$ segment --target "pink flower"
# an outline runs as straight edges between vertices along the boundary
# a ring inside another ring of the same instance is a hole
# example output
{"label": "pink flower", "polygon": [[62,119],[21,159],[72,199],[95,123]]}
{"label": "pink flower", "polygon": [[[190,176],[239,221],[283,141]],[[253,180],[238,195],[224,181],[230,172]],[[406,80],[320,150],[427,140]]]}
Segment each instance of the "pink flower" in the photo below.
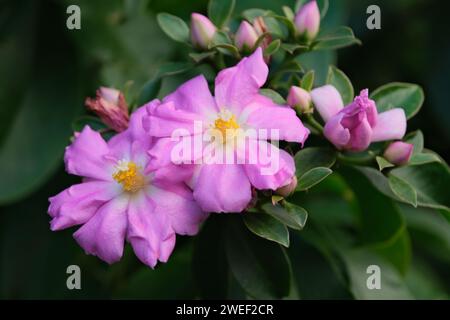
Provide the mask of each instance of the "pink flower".
{"label": "pink flower", "polygon": [[[50,199],[49,213],[52,218],[51,229],[55,231],[78,225],[82,225],[74,234],[74,238],[85,251],[111,264],[119,260],[122,256],[125,240],[130,243],[139,259],[148,266],[154,267],[158,260],[166,263],[174,247],[176,234],[192,235],[197,233],[200,224],[206,217],[194,201],[191,192],[181,180],[185,178],[169,172],[164,168],[148,169],[150,159],[147,152],[152,142],[142,127],[142,116],[147,112],[144,107],[134,112],[131,118],[129,129],[115,136],[107,142],[87,125],[77,136],[72,144],[66,148],[65,161],[67,172],[83,177],[83,182],[72,186]],[[160,103],[156,101],[149,104]]]}
{"label": "pink flower", "polygon": [[412,155],[414,147],[413,145],[402,141],[398,141],[391,143],[385,151],[383,156],[390,162],[393,164],[398,165],[403,165],[409,162],[410,159]]}
{"label": "pink flower", "polygon": [[[188,153],[185,160],[195,168],[190,184],[194,191],[194,197],[204,211],[215,212],[239,212],[246,208],[252,198],[252,186],[258,189],[268,189],[275,190],[291,181],[295,171],[294,159],[287,153],[270,144],[266,140],[281,140],[303,143],[310,133],[296,116],[295,111],[288,107],[277,105],[268,98],[258,93],[268,76],[268,69],[263,60],[262,49],[258,48],[253,54],[234,67],[222,70],[215,79],[215,96],[211,96],[206,79],[201,75],[185,83],[163,100],[161,105],[148,108],[149,116],[143,121],[151,136],[160,138],[150,152],[157,162],[170,163],[175,149],[179,142],[174,141],[171,137],[175,130],[181,132],[180,138],[189,142],[199,136],[215,138],[202,142],[209,146],[213,145],[215,153],[225,152],[232,155],[232,163],[206,163],[213,152],[207,148]],[[269,156],[261,150],[269,151],[277,163],[273,171],[265,171]],[[247,136],[243,134],[245,130],[264,131],[271,132],[266,136],[261,135]],[[196,132],[196,125],[201,122],[200,132]],[[250,159],[258,154],[256,161]]]}
{"label": "pink flower", "polygon": [[302,6],[297,13],[294,20],[298,35],[304,36],[308,39],[314,39],[319,32],[320,22],[321,17],[320,16],[320,12],[316,1],[314,0]]}
{"label": "pink flower", "polygon": [[406,131],[406,117],[403,109],[397,108],[378,114],[374,100],[369,99],[367,89],[361,91],[360,95],[355,98],[353,102],[344,108],[341,96],[336,89],[332,85],[328,85],[312,90],[311,95],[314,105],[326,123],[324,130],[324,136],[340,150],[359,151],[365,150],[373,142],[397,139],[401,139],[404,135]]}
{"label": "pink flower", "polygon": [[236,46],[239,50],[250,51],[255,45],[258,39],[258,35],[252,25],[250,24],[246,21],[242,21],[236,33],[235,42]]}
{"label": "pink flower", "polygon": [[216,28],[214,24],[205,16],[198,13],[192,13],[191,18],[191,40],[194,45],[200,48],[207,49],[213,38],[216,32]]}
{"label": "pink flower", "polygon": [[87,98],[85,103],[88,108],[99,116],[104,123],[117,132],[121,132],[127,129],[129,120],[128,107],[122,93],[115,89],[103,87],[96,91],[96,99]]}
{"label": "pink flower", "polygon": [[292,107],[299,111],[297,112],[304,113],[311,113],[313,110],[311,104],[311,97],[309,92],[300,87],[294,86],[292,86],[289,91],[289,93],[287,99],[287,103]]}

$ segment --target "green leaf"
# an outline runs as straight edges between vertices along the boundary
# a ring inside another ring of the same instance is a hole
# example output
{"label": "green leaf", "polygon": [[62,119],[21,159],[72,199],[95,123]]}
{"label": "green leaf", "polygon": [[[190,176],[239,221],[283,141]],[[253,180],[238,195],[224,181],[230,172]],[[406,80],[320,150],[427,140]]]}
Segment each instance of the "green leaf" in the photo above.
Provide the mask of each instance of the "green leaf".
{"label": "green leaf", "polygon": [[297,52],[298,51],[302,49],[308,49],[308,47],[304,45],[288,43],[284,43],[282,44],[281,45],[281,49],[282,49],[292,55],[296,54]]}
{"label": "green leaf", "polygon": [[450,173],[449,169],[445,164],[438,162],[434,162],[422,165],[401,167],[392,170],[390,174],[403,180],[416,190],[417,194],[417,202],[419,206],[449,210],[450,206],[450,198],[448,195],[448,187],[450,184]]}
{"label": "green leaf", "polygon": [[275,103],[281,105],[286,105],[286,101],[280,94],[275,91],[271,89],[263,88],[264,89],[260,89],[260,94],[261,94],[269,98]]}
{"label": "green leaf", "polygon": [[224,218],[219,216],[211,216],[202,227],[201,231],[194,239],[193,266],[193,272],[196,285],[202,298],[209,299],[227,299],[229,287],[228,278],[229,268],[227,263],[223,231]]}
{"label": "green leaf", "polygon": [[273,41],[267,46],[264,51],[264,56],[270,56],[276,53],[279,49],[281,44],[281,40],[279,39],[277,39]]}
{"label": "green leaf", "polygon": [[380,172],[381,171],[386,168],[392,167],[396,166],[395,165],[391,163],[383,157],[379,156],[376,156],[376,161],[379,167]]}
{"label": "green leaf", "polygon": [[[23,101],[17,105],[17,110],[14,118],[9,126],[9,130],[2,143],[0,150],[0,165],[2,169],[2,178],[0,182],[0,204],[6,204],[17,200],[29,194],[42,185],[55,171],[60,165],[65,146],[70,142],[71,130],[70,126],[73,120],[81,110],[82,100],[80,93],[81,85],[78,81],[77,59],[71,54],[62,57],[58,55],[59,50],[69,50],[59,42],[55,50],[53,45],[45,55],[47,61],[51,61],[52,69],[42,63],[36,68],[35,76],[28,88],[23,94]],[[74,63],[67,64],[68,59]]]}
{"label": "green leaf", "polygon": [[176,75],[186,72],[192,69],[193,67],[194,66],[190,63],[182,62],[175,62],[171,63],[168,63],[163,65],[159,67],[156,77],[164,77]]}
{"label": "green leaf", "polygon": [[225,26],[230,18],[233,12],[235,5],[235,0],[210,0],[208,7],[208,16],[211,20],[219,29]]}
{"label": "green leaf", "polygon": [[418,113],[424,101],[424,94],[422,88],[415,84],[395,82],[384,85],[375,90],[370,96],[376,103],[378,111],[379,113],[395,108],[403,108],[408,120]]}
{"label": "green leaf", "polygon": [[323,147],[309,147],[301,150],[296,154],[294,158],[296,167],[296,175],[298,179],[307,172],[314,168],[318,167],[322,167],[331,168],[334,164],[336,160],[336,153],[334,149]]}
{"label": "green leaf", "polygon": [[159,78],[149,80],[147,83],[145,83],[140,93],[138,100],[138,106],[141,106],[150,101],[156,98],[160,90],[162,82],[162,79],[158,77]]}
{"label": "green leaf", "polygon": [[323,180],[333,172],[331,169],[324,167],[317,167],[310,170],[301,176],[298,180],[298,184],[296,190],[299,191],[304,191],[309,189],[319,183]]}
{"label": "green leaf", "polygon": [[196,53],[194,52],[189,54],[189,55],[195,63],[199,63],[204,60],[213,56],[217,53],[212,51],[210,52],[206,52]]}
{"label": "green leaf", "polygon": [[[343,257],[347,266],[349,281],[350,279],[350,289],[356,299],[367,300],[375,300],[384,299],[388,300],[393,299],[411,299],[413,298],[406,285],[400,273],[382,258],[378,255],[365,250],[360,249],[352,250],[351,249],[343,251]],[[371,275],[367,273],[368,267],[372,265],[379,266],[381,274],[380,278],[381,284],[381,289],[369,289],[367,285],[368,277]]]}
{"label": "green leaf", "polygon": [[340,70],[333,66],[330,66],[328,72],[327,80],[326,83],[334,86],[338,91],[340,93],[345,106],[346,105],[352,102],[354,97],[354,91],[353,86],[351,82],[347,76]]}
{"label": "green leaf", "polygon": [[267,10],[265,10],[257,8],[253,8],[243,11],[242,14],[243,18],[251,22],[253,22],[254,19],[258,17],[262,17],[267,16],[267,14],[270,12]]}
{"label": "green leaf", "polygon": [[257,299],[267,299],[282,298],[289,295],[291,288],[291,269],[289,260],[285,252],[280,245],[270,241],[265,240],[255,236],[244,227],[241,219],[233,219],[239,217],[230,217],[229,223],[225,225],[226,237],[225,242],[228,261],[233,275],[240,285],[247,293],[251,297]]}
{"label": "green leaf", "polygon": [[252,212],[245,213],[243,218],[245,224],[250,231],[259,236],[265,239],[276,242],[286,247],[289,247],[289,233],[285,225],[281,223],[276,219],[269,215],[262,213]]}
{"label": "green leaf", "polygon": [[395,175],[390,174],[388,178],[389,184],[392,190],[397,196],[415,207],[417,207],[417,193],[415,189],[410,186],[407,182],[400,178],[395,176]]}
{"label": "green leaf", "polygon": [[312,46],[312,50],[332,50],[341,48],[349,46],[355,44],[361,44],[360,40],[355,37],[353,32],[350,28],[341,26],[328,34],[324,35],[320,35],[314,42]]}
{"label": "green leaf", "polygon": [[267,203],[262,206],[262,210],[266,213],[270,215],[289,227],[293,229],[299,230],[303,229],[306,223],[308,215],[307,211],[303,208],[295,204],[287,203],[287,201],[284,201],[284,207],[278,204],[274,205],[270,203]]}
{"label": "green leaf", "polygon": [[314,82],[315,74],[314,70],[310,70],[302,77],[301,84],[301,88],[302,88],[308,91],[311,91],[314,85]]}
{"label": "green leaf", "polygon": [[284,15],[285,13],[286,18],[290,19],[288,20],[293,20],[295,16],[295,15],[291,8],[287,6],[283,6],[282,8]]}
{"label": "green leaf", "polygon": [[[391,241],[404,227],[404,222],[403,218],[395,206],[393,201],[377,191],[372,185],[369,179],[356,168],[344,166],[340,168],[339,173],[341,173],[348,184],[356,196],[358,203],[359,211],[361,219],[361,235],[364,242],[368,244],[373,244]],[[375,169],[373,169],[378,174],[382,174]]]}
{"label": "green leaf", "polygon": [[189,42],[189,28],[187,24],[180,18],[176,16],[166,13],[159,13],[157,16],[157,21],[162,30],[172,39],[179,42],[185,43]]}
{"label": "green leaf", "polygon": [[77,132],[81,132],[86,125],[89,125],[91,129],[95,130],[97,131],[102,129],[106,129],[107,127],[99,118],[92,116],[85,115],[79,117],[72,122],[72,127],[73,131]]}
{"label": "green leaf", "polygon": [[[289,19],[284,16],[276,14],[272,12],[269,12],[268,11],[267,16],[273,18],[278,21],[285,25],[288,30],[289,30],[290,34],[295,35],[296,31],[296,28],[293,21]],[[279,32],[277,32],[278,37],[283,35]]]}
{"label": "green leaf", "polygon": [[322,20],[323,19],[327,13],[329,8],[329,0],[317,0],[317,2],[319,9]]}
{"label": "green leaf", "polygon": [[413,149],[413,155],[419,154],[422,153],[424,146],[424,139],[423,134],[420,130],[416,130],[418,131],[411,132],[406,135],[403,140],[408,143],[413,144],[414,148]]}
{"label": "green leaf", "polygon": [[222,43],[222,44],[211,45],[209,49],[218,49],[220,52],[230,56],[232,56],[238,59],[240,59],[240,56],[238,48],[231,44]]}
{"label": "green leaf", "polygon": [[408,163],[408,165],[412,166],[413,165],[420,165],[429,163],[434,162],[441,162],[441,159],[436,155],[432,153],[421,153],[417,154],[413,154],[413,155]]}

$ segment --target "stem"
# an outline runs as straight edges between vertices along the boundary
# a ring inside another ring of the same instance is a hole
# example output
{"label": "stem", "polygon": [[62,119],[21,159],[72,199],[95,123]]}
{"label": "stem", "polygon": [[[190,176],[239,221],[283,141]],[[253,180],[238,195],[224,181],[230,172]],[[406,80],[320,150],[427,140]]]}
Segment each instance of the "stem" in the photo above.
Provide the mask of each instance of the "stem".
{"label": "stem", "polygon": [[323,128],[321,124],[315,120],[312,114],[310,113],[306,114],[305,115],[306,119],[308,124],[312,126],[314,128],[319,131],[320,134],[322,134],[323,130]]}

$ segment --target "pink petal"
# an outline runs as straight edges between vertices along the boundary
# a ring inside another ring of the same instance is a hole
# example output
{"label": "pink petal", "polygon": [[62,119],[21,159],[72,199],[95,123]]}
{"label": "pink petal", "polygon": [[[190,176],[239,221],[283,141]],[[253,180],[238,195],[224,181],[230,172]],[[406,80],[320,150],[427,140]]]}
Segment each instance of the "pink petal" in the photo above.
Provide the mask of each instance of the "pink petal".
{"label": "pink petal", "polygon": [[247,105],[258,92],[260,87],[265,83],[268,75],[268,68],[263,59],[262,48],[258,48],[251,56],[244,58],[234,67],[228,68],[221,71],[216,78],[215,83],[215,99],[219,108],[227,108],[235,114],[239,114],[243,107]]}
{"label": "pink petal", "polygon": [[141,261],[152,268],[156,265],[158,260],[166,263],[173,250],[176,238],[174,232],[171,227],[170,222],[166,214],[155,211],[156,206],[154,201],[143,195],[141,197],[132,199],[130,202],[128,210],[128,223],[127,239],[131,244],[136,255]]}
{"label": "pink petal", "polygon": [[106,202],[110,200],[121,192],[121,189],[115,186],[112,182],[96,181],[92,181],[74,185],[66,189],[54,197],[49,198],[50,203],[49,210],[49,214],[53,218],[51,222],[51,230],[61,230],[76,225],[82,224],[89,220],[100,207]]}
{"label": "pink petal", "polygon": [[232,164],[206,164],[201,166],[201,170],[194,186],[194,198],[205,212],[240,212],[247,206],[251,199],[251,186],[242,165]]}
{"label": "pink petal", "polygon": [[82,226],[79,230],[74,233],[74,238],[83,249],[89,254],[97,256],[101,259],[110,264],[118,261],[122,257],[127,225],[127,211],[129,199],[128,196],[119,196],[108,202],[101,207],[87,223]]}
{"label": "pink petal", "polygon": [[110,152],[107,144],[98,132],[92,130],[89,126],[85,126],[82,132],[77,136],[72,144],[66,148],[65,156],[64,158],[66,167],[66,171],[72,174],[99,180],[111,181],[112,178],[105,164],[104,156]]}
{"label": "pink petal", "polygon": [[372,134],[372,129],[369,122],[367,118],[364,118],[356,127],[350,130],[350,134],[351,136],[350,141],[346,148],[351,151],[362,151],[368,148],[371,142]]}
{"label": "pink petal", "polygon": [[188,112],[207,116],[219,112],[214,99],[211,94],[206,80],[204,76],[200,75],[186,82],[182,85],[174,92],[166,97],[162,103],[173,102],[176,108]]}
{"label": "pink petal", "polygon": [[[245,123],[250,126],[256,129],[263,129],[267,130],[267,139],[283,140],[291,142],[297,142],[303,144],[309,135],[309,130],[303,126],[302,122],[296,115],[294,110],[286,106],[275,105],[270,99],[262,96],[258,96],[244,109],[243,113],[246,118]],[[272,136],[272,131],[276,130],[276,135]]]}
{"label": "pink petal", "polygon": [[143,123],[144,127],[152,137],[170,137],[177,132],[181,135],[190,135],[194,133],[194,121],[203,121],[203,119],[200,115],[178,108],[172,100],[155,107],[147,108],[148,116],[144,118]]}
{"label": "pink petal", "polygon": [[311,97],[315,108],[319,113],[324,121],[328,122],[330,118],[337,114],[344,106],[341,95],[334,86],[330,85],[326,85],[315,89],[311,91]]}
{"label": "pink petal", "polygon": [[247,161],[245,165],[245,171],[252,185],[259,190],[268,189],[275,190],[285,185],[290,182],[295,173],[295,166],[293,158],[288,153],[265,141],[250,141],[249,151],[252,154],[258,154],[257,163],[249,163],[253,161]]}
{"label": "pink petal", "polygon": [[158,215],[165,215],[169,218],[170,224],[175,232],[182,235],[193,235],[197,234],[200,224],[206,219],[207,214],[203,212],[193,198],[192,192],[183,184],[172,184],[160,185],[151,187],[149,191],[149,196],[154,200],[155,204],[154,213]]}
{"label": "pink petal", "polygon": [[341,124],[344,114],[339,113],[329,119],[326,124],[324,128],[324,134],[327,139],[338,149],[342,149],[349,143],[350,139],[350,133],[349,129],[347,129]]}
{"label": "pink petal", "polygon": [[405,113],[402,108],[397,108],[378,114],[377,123],[373,129],[372,142],[375,142],[388,140],[401,139],[405,135],[407,123]]}

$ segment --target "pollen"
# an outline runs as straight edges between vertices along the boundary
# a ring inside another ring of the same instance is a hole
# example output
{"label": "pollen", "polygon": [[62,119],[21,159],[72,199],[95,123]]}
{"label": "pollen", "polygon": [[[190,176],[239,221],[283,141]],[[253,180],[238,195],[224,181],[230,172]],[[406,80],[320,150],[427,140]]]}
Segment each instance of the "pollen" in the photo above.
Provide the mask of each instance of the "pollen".
{"label": "pollen", "polygon": [[225,142],[227,135],[233,134],[235,130],[240,128],[239,124],[237,123],[236,118],[231,112],[225,109],[218,114],[218,118],[215,120],[214,124],[214,128],[220,131]]}
{"label": "pollen", "polygon": [[133,162],[128,162],[121,160],[116,167],[117,171],[112,175],[113,179],[122,185],[124,191],[131,192],[133,193],[138,191],[145,186],[145,177],[141,174],[140,169],[142,169]]}

